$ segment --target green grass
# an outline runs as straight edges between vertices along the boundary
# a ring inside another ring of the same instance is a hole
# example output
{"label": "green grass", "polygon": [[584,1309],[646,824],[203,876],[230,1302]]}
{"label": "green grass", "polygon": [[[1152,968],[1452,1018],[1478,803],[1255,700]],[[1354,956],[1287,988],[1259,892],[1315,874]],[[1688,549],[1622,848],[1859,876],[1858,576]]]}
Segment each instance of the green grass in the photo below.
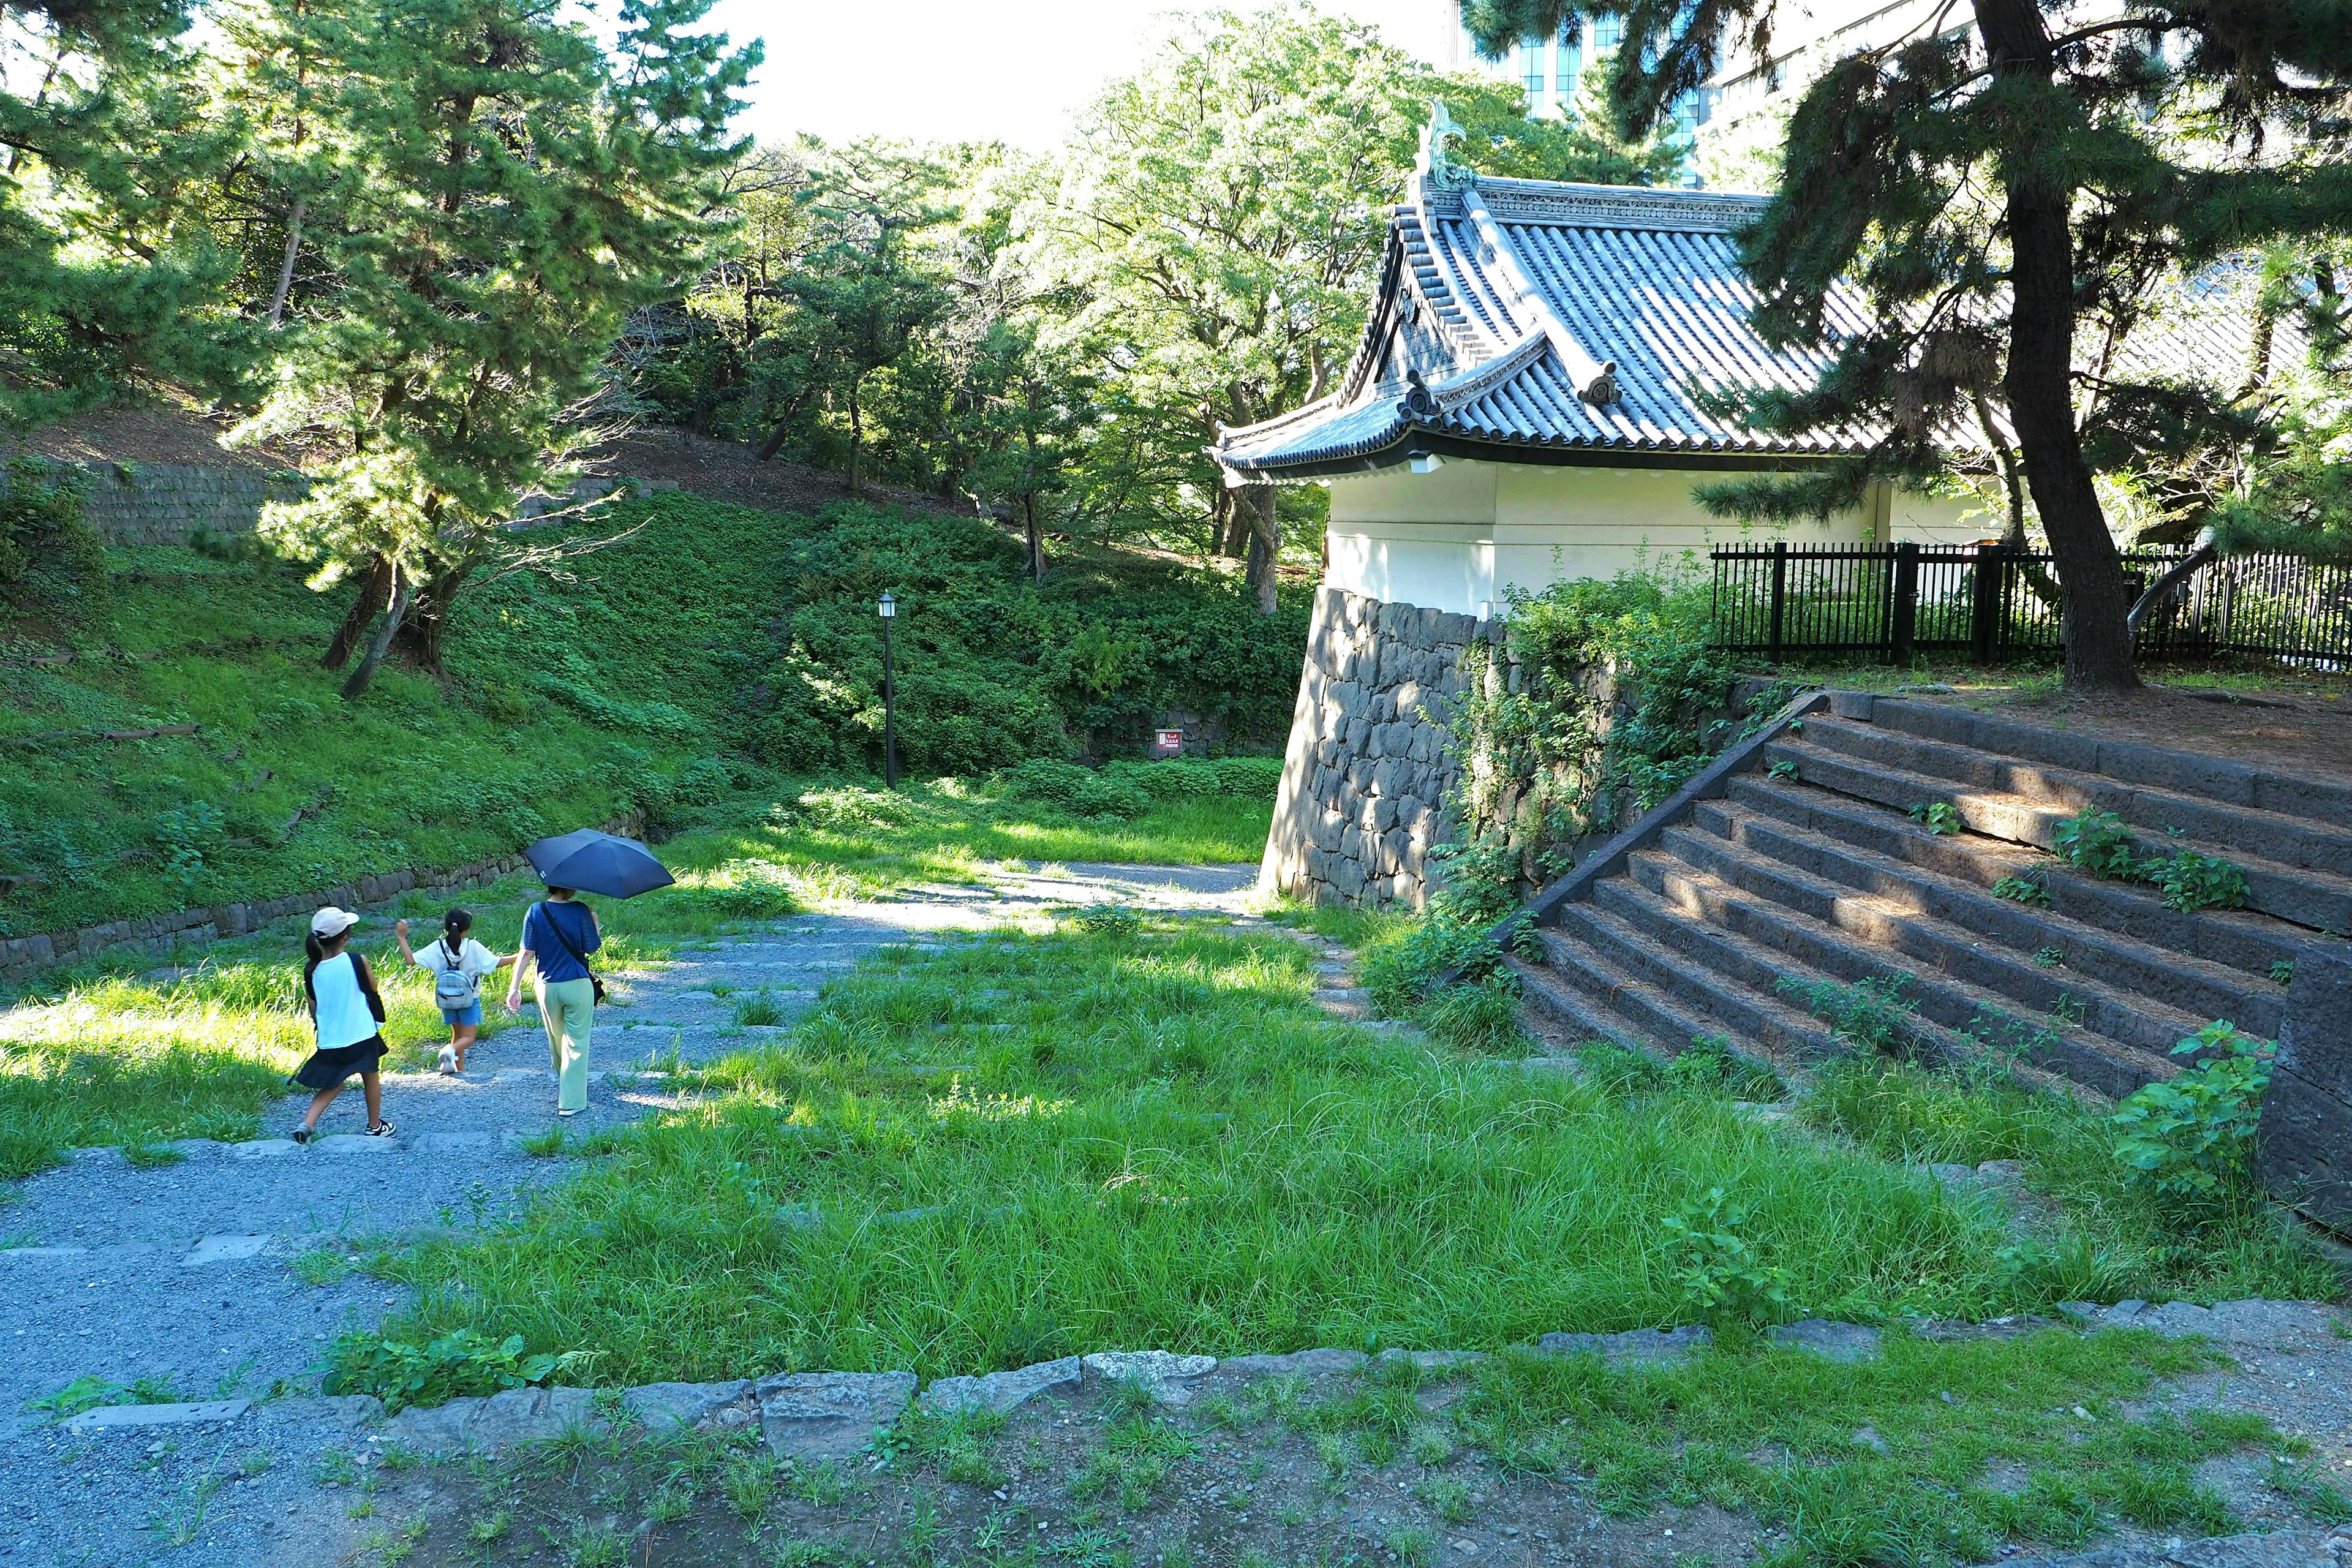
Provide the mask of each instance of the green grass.
{"label": "green grass", "polygon": [[[1450,1413],[1463,1436],[1506,1470],[1590,1477],[1590,1500],[1604,1512],[1628,1517],[1703,1503],[1749,1514],[1784,1536],[1767,1561],[1850,1568],[1870,1563],[1985,1562],[2010,1539],[2074,1548],[2121,1521],[2185,1535],[2221,1533],[2233,1523],[2226,1502],[2194,1475],[2199,1461],[2280,1437],[2258,1414],[2133,1410],[2157,1381],[2221,1363],[2209,1348],[2141,1334],[2047,1331],[2012,1341],[1942,1343],[1890,1332],[1882,1362],[1835,1367],[1801,1352],[1705,1355],[1676,1368],[1612,1373],[1591,1359],[1507,1358],[1481,1369],[1473,1393]],[[1420,1419],[1406,1378],[1338,1414],[1358,1426]]]}
{"label": "green grass", "polygon": [[2210,1300],[2256,1295],[2292,1299],[2332,1299],[2342,1293],[2338,1275],[2304,1235],[2252,1189],[2192,1215],[2126,1180],[2105,1111],[2053,1093],[2033,1092],[1994,1078],[1970,1083],[1907,1064],[1857,1058],[1818,1073],[1799,1110],[1804,1119],[1890,1161],[1916,1163],[2015,1160],[2025,1163],[2028,1183],[2058,1214],[2072,1266],[2097,1281],[2083,1297],[2104,1300],[2128,1293],[2161,1300],[2175,1294]]}
{"label": "green grass", "polygon": [[[985,523],[844,506],[817,516],[778,515],[669,495],[625,503],[594,528],[646,527],[574,563],[562,582],[524,572],[478,583],[461,598],[446,649],[448,683],[390,664],[364,699],[346,703],[319,659],[351,591],[313,592],[308,565],[163,546],[112,551],[106,589],[37,605],[0,602],[1,739],[0,798],[0,875],[16,882],[0,909],[0,936],[21,935],[335,885],[370,872],[461,865],[636,805],[669,826],[717,824],[801,792],[811,773],[861,777],[879,763],[878,634],[872,593],[893,584],[901,598],[898,720],[902,762],[910,773],[978,776],[1028,758],[1067,756],[1095,733],[1113,748],[1133,742],[1169,706],[1216,714],[1234,737],[1275,743],[1290,708],[1306,616],[1299,604],[1257,617],[1228,582],[1131,552],[1097,550],[1036,585],[1022,573],[1018,547]],[[1119,856],[1172,838],[1223,849],[1237,830],[1212,809],[1193,808],[1150,827],[977,821],[972,856]],[[110,743],[78,732],[189,724],[200,732]]]}
{"label": "green grass", "polygon": [[[598,1380],[622,1383],[810,1367],[971,1372],[1111,1345],[1227,1352],[1324,1344],[1497,1348],[1556,1328],[1622,1329],[1687,1317],[1663,1217],[1713,1185],[1741,1192],[1753,1215],[1751,1237],[1808,1309],[1829,1315],[1973,1314],[2061,1300],[2103,1282],[2061,1268],[2019,1268],[2000,1218],[1885,1162],[1791,1142],[1741,1120],[1720,1094],[1682,1094],[1634,1104],[1328,1024],[1310,1005],[1311,960],[1288,943],[1164,924],[1138,940],[1064,935],[968,944],[934,958],[884,961],[835,984],[785,1046],[730,1059],[706,1078],[719,1092],[619,1139],[615,1157],[540,1198],[525,1222],[486,1241],[427,1246],[403,1267],[419,1291],[407,1337],[468,1324],[545,1346],[596,1346]],[[814,1205],[821,1226],[781,1224],[783,1205]]]}

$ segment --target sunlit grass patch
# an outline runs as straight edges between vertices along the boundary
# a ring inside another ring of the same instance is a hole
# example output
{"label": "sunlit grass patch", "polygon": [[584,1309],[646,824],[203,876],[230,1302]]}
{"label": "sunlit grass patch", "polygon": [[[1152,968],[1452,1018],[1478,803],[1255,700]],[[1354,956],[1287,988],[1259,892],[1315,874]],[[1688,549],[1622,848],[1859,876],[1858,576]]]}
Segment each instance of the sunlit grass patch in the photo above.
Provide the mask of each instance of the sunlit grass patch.
{"label": "sunlit grass patch", "polygon": [[625,1382],[806,1367],[969,1372],[1109,1345],[1229,1352],[1337,1343],[1496,1348],[1559,1327],[1622,1328],[1674,1321],[1687,1311],[1661,1217],[1712,1185],[1746,1194],[1757,1237],[1810,1309],[1850,1315],[1986,1310],[2021,1293],[2000,1222],[1899,1168],[1788,1140],[1740,1120],[1721,1100],[1693,1096],[1639,1108],[1328,1022],[1312,1007],[1313,960],[1288,943],[1163,921],[1151,942],[1070,935],[988,940],[927,959],[877,963],[837,983],[782,1047],[735,1056],[704,1075],[713,1097],[626,1135],[610,1162],[550,1194],[510,1233],[422,1250],[404,1267],[421,1291],[412,1334],[472,1323],[546,1344],[596,1346],[600,1378]]}
{"label": "sunlit grass patch", "polygon": [[194,1137],[241,1140],[256,1135],[260,1115],[310,1047],[308,1023],[278,1005],[240,1005],[196,994],[183,1001],[145,987],[115,982],[0,1015],[0,1176],[16,1179],[49,1167],[73,1148],[113,1144],[140,1148],[163,1140]]}

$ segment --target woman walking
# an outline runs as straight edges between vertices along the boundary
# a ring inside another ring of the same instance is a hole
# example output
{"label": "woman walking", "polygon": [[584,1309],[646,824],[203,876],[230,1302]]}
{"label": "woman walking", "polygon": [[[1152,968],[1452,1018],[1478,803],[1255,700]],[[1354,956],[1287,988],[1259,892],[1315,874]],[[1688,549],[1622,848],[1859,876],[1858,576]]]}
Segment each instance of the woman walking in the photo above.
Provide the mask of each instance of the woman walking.
{"label": "woman walking", "polygon": [[587,965],[586,955],[598,950],[602,938],[593,910],[576,900],[572,889],[549,886],[546,900],[534,904],[527,914],[505,1005],[510,1013],[518,1012],[525,964],[532,966],[534,989],[558,1080],[558,1117],[572,1117],[586,1108],[589,1054],[593,1010],[602,990]]}
{"label": "woman walking", "polygon": [[293,1140],[299,1145],[311,1142],[320,1118],[354,1072],[361,1077],[368,1115],[366,1136],[391,1137],[394,1126],[382,1118],[379,1063],[387,1050],[379,1030],[385,1012],[374,979],[363,957],[346,951],[358,915],[331,905],[315,913],[306,942],[305,994],[316,1035],[316,1049],[291,1079],[315,1093]]}
{"label": "woman walking", "polygon": [[437,1072],[452,1076],[464,1070],[467,1051],[477,1040],[481,1021],[479,985],[483,977],[515,962],[513,955],[497,955],[468,935],[474,918],[469,910],[458,907],[446,913],[439,939],[421,951],[412,951],[408,940],[409,921],[398,920],[394,931],[405,962],[434,973],[436,1001],[453,1037],[439,1053]]}

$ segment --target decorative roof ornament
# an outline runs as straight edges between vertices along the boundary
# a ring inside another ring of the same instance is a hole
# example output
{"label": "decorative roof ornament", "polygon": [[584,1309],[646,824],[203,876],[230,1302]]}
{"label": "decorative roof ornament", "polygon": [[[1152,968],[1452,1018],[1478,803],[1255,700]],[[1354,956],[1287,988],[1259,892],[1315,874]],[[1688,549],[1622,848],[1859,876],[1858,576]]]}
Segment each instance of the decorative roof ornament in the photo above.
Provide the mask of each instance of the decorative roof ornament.
{"label": "decorative roof ornament", "polygon": [[1477,177],[1474,169],[1452,163],[1447,153],[1447,143],[1465,138],[1467,132],[1450,117],[1442,100],[1432,100],[1431,119],[1422,132],[1415,172],[1427,190],[1457,191],[1472,188]]}

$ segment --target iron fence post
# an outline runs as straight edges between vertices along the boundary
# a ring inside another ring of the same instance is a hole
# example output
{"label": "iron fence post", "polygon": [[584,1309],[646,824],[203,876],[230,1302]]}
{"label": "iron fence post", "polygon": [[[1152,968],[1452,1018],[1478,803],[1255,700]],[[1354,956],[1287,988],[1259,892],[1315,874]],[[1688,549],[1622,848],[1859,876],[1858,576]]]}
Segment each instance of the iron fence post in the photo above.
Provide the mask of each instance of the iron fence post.
{"label": "iron fence post", "polygon": [[1892,617],[1889,653],[1891,662],[1898,666],[1909,663],[1913,653],[1916,632],[1918,584],[1918,545],[1913,542],[1902,542],[1894,547],[1894,584],[1891,606]]}
{"label": "iron fence post", "polygon": [[1784,644],[1788,543],[1784,541],[1774,541],[1770,581],[1769,628],[1769,657],[1776,661],[1781,657]]}
{"label": "iron fence post", "polygon": [[1990,541],[1975,546],[1971,611],[1971,650],[1973,662],[1981,666],[1993,662],[2000,632],[2007,565],[2007,551],[2001,543]]}

